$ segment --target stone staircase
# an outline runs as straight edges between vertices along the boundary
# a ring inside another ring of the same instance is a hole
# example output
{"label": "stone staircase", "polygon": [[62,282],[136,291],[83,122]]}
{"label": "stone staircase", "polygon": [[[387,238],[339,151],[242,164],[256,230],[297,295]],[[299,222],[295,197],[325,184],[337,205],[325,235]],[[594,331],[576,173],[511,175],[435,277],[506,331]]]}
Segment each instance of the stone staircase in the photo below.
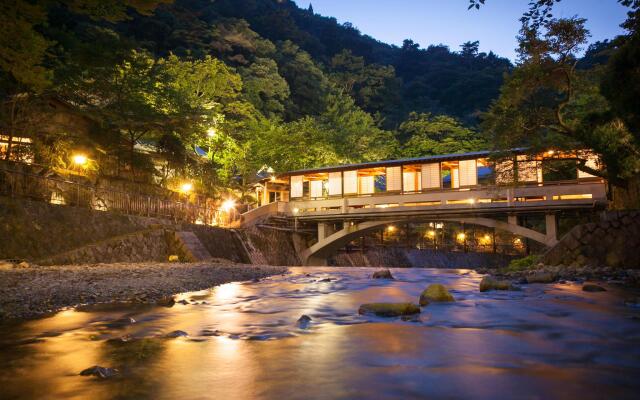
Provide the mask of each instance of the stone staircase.
{"label": "stone staircase", "polygon": [[174,237],[174,243],[175,249],[179,256],[181,261],[189,262],[193,262],[210,260],[212,256],[199,239],[194,232],[188,231],[177,231],[173,233]]}

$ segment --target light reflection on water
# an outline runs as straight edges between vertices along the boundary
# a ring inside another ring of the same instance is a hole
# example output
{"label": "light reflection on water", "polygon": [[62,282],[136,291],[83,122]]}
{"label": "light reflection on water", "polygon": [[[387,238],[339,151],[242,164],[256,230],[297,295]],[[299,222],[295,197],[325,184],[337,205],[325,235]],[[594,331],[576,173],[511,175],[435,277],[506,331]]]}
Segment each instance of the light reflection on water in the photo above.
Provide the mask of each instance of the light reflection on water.
{"label": "light reflection on water", "polygon": [[[133,399],[338,398],[634,398],[640,389],[640,310],[623,306],[624,297],[638,295],[611,288],[605,293],[583,293],[578,284],[528,285],[523,291],[479,293],[477,289],[481,276],[468,270],[393,269],[396,281],[370,280],[372,269],[291,268],[292,273],[255,282],[233,283],[199,292],[180,295],[190,303],[169,308],[144,306],[130,307],[107,306],[61,312],[52,317],[0,328],[0,398],[129,398]],[[416,301],[421,291],[430,283],[444,283],[458,300],[452,304],[431,304],[413,321],[358,316],[359,304],[380,301]],[[95,364],[121,369],[122,377],[107,381],[78,376],[79,371]],[[295,322],[303,313],[313,318],[308,330],[299,329]],[[189,333],[189,338],[165,339],[161,336],[178,329]],[[127,342],[111,339],[128,338]]]}

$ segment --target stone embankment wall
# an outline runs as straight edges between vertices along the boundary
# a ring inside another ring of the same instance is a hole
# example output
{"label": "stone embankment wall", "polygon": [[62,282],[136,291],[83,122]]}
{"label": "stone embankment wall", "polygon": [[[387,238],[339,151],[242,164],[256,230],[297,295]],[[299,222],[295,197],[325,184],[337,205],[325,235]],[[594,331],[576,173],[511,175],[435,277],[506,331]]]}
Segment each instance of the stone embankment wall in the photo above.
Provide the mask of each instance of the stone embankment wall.
{"label": "stone embankment wall", "polygon": [[604,266],[631,269],[640,268],[640,211],[609,211],[601,213],[600,221],[576,226],[563,237],[558,244],[546,252],[539,261],[545,265],[558,266]]}
{"label": "stone embankment wall", "polygon": [[507,255],[483,253],[475,253],[449,252],[400,248],[396,247],[366,249],[366,252],[341,253],[333,258],[332,264],[338,266],[359,266],[388,267],[445,268],[480,268],[506,266],[515,257]]}
{"label": "stone embankment wall", "polygon": [[170,254],[176,254],[171,251],[167,237],[167,231],[160,229],[151,229],[130,234],[116,237],[84,246],[43,259],[35,261],[40,265],[96,264],[101,263],[134,262],[144,262],[151,261],[166,262]]}
{"label": "stone embankment wall", "polygon": [[[252,263],[241,237],[237,232],[227,229],[187,224],[175,224],[168,220],[124,215],[101,211],[0,197],[0,259],[23,259],[42,264],[61,264],[160,261],[167,261],[169,255],[178,255],[182,261],[192,261],[194,254],[205,254],[211,258],[221,258],[240,263]],[[195,235],[201,245],[199,251],[187,247],[184,238]],[[264,251],[271,251],[267,245]]]}
{"label": "stone embankment wall", "polygon": [[8,259],[12,258],[34,260],[48,257],[97,242],[147,229],[154,225],[161,225],[166,222],[159,219],[130,216],[73,207],[53,205],[45,203],[13,199],[0,196],[0,259]]}

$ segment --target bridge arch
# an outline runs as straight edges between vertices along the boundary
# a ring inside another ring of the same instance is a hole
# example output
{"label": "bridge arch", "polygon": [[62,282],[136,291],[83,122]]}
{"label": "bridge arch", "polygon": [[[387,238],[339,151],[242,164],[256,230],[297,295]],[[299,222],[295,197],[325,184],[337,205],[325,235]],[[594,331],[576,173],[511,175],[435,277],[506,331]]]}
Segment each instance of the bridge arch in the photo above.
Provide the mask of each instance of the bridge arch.
{"label": "bridge arch", "polygon": [[[325,237],[319,237],[318,242],[301,252],[301,258],[304,265],[325,265],[327,258],[355,239],[363,235],[376,230],[382,226],[407,221],[406,219],[393,219],[389,220],[378,220],[361,222],[347,225],[342,229],[332,234]],[[483,217],[469,217],[467,218],[437,218],[438,221],[456,222],[491,227],[509,232],[535,241],[549,247],[557,243],[556,236],[550,232],[555,232],[555,227],[552,229],[547,228],[548,234],[542,233],[516,224]],[[435,219],[420,219],[420,222],[428,222]]]}

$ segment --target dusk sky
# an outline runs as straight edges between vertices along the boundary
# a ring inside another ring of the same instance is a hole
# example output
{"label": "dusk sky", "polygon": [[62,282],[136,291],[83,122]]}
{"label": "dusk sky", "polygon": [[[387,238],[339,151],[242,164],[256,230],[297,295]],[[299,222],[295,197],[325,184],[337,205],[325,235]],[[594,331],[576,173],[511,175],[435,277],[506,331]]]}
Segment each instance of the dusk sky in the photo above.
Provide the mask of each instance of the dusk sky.
{"label": "dusk sky", "polygon": [[[312,0],[314,11],[321,15],[335,17],[341,23],[349,21],[362,32],[386,43],[400,45],[404,39],[409,38],[425,47],[431,44],[446,44],[453,50],[458,50],[460,44],[467,41],[480,40],[480,51],[493,51],[502,56],[515,59],[516,36],[520,26],[518,19],[527,8],[528,0],[488,0],[486,5],[479,10],[467,10],[468,0]],[[568,17],[576,15],[587,19],[587,27],[591,33],[591,42],[611,38],[624,31],[618,26],[626,19],[626,9],[615,0],[564,0],[555,5],[554,12],[555,17]],[[308,7],[310,0],[295,0],[300,7]]]}

